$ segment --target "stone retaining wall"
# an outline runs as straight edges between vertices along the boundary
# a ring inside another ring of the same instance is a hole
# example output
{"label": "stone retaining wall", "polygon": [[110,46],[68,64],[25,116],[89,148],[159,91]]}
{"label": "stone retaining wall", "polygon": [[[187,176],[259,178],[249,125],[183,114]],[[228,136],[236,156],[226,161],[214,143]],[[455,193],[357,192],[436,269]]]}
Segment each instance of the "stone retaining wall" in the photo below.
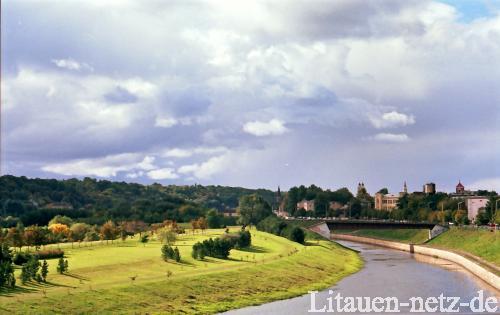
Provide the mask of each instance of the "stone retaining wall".
{"label": "stone retaining wall", "polygon": [[375,245],[408,252],[441,258],[456,263],[460,265],[473,274],[493,287],[500,291],[500,277],[486,269],[478,264],[467,258],[458,254],[449,251],[418,245],[408,244],[397,242],[362,237],[342,234],[331,234],[332,239],[351,241]]}

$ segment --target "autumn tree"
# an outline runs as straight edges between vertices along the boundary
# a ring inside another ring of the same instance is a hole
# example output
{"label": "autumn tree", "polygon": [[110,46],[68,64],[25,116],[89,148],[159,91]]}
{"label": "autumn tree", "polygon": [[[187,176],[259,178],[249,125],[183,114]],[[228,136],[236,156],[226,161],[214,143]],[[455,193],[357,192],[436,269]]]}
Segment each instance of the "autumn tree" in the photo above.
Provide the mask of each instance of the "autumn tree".
{"label": "autumn tree", "polygon": [[110,220],[105,223],[102,226],[100,230],[100,234],[101,240],[106,240],[108,244],[109,239],[110,240],[113,242],[113,241],[116,237],[118,232],[116,227],[113,221]]}

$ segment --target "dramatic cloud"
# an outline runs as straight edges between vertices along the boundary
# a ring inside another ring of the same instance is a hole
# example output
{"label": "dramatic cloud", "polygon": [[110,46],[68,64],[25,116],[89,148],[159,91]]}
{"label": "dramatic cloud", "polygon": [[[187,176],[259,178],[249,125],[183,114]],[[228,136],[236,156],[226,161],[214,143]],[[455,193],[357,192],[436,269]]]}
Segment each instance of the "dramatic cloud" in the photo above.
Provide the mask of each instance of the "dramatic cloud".
{"label": "dramatic cloud", "polygon": [[306,1],[206,1],[200,2],[166,1],[90,1],[74,3],[58,2],[8,1],[2,5],[2,100],[4,173],[44,177],[92,176],[148,183],[152,182],[219,184],[273,188],[312,183],[332,188],[364,181],[373,192],[382,187],[400,189],[403,177],[418,188],[423,181],[432,180],[448,190],[459,177],[463,182],[486,186],[498,171],[500,147],[492,145],[500,136],[498,125],[500,64],[500,6],[492,4],[472,13],[449,1],[416,0],[342,1],[320,0],[313,5]]}
{"label": "dramatic cloud", "polygon": [[118,154],[120,155],[107,156],[103,158],[91,159],[83,159],[65,162],[66,163],[50,164],[42,167],[42,170],[53,173],[70,176],[86,176],[109,177],[113,177],[117,176],[118,172],[125,172],[133,170],[151,170],[155,168],[153,164],[154,158],[147,156],[140,160],[140,156],[137,154]]}
{"label": "dramatic cloud", "polygon": [[248,133],[257,136],[280,135],[288,131],[288,129],[284,126],[284,122],[277,119],[273,119],[268,122],[264,122],[258,121],[248,122],[243,126],[243,130]]}

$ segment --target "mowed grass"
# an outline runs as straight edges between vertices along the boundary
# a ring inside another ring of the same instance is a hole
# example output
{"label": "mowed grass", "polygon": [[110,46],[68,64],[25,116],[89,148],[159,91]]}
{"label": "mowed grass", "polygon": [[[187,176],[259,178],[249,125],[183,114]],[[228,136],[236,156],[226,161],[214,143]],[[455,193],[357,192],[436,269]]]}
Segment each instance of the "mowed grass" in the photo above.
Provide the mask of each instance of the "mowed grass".
{"label": "mowed grass", "polygon": [[473,229],[452,228],[448,231],[440,235],[429,242],[428,245],[435,247],[460,251],[467,252],[479,257],[500,267],[500,231],[481,230]]}
{"label": "mowed grass", "polygon": [[50,270],[47,285],[30,284],[8,291],[0,291],[0,312],[30,314],[63,313],[90,313],[94,314],[121,313],[213,313],[300,295],[312,289],[320,289],[330,286],[342,278],[362,268],[362,261],[356,253],[331,242],[321,240],[310,242],[307,247],[270,234],[252,230],[252,247],[244,250],[232,250],[228,260],[206,258],[203,262],[191,259],[191,247],[195,242],[222,234],[224,230],[210,230],[203,233],[181,235],[176,243],[182,257],[181,263],[165,262],[160,257],[160,243],[154,240],[144,246],[134,239],[106,244],[94,243],[92,247],[71,248],[68,244],[64,246],[70,269],[69,275],[60,275],[56,273],[57,260],[49,260]]}
{"label": "mowed grass", "polygon": [[428,229],[361,229],[359,230],[336,230],[334,233],[355,235],[358,236],[374,238],[395,241],[412,244],[422,244],[428,240]]}

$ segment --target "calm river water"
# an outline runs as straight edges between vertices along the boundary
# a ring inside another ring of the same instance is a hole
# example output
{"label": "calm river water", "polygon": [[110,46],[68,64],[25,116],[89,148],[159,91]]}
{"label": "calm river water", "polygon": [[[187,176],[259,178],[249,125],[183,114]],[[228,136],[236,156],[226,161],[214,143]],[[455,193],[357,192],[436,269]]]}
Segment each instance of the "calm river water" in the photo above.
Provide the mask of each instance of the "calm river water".
{"label": "calm river water", "polygon": [[[410,302],[410,297],[420,297],[424,300],[429,297],[439,298],[441,293],[446,297],[460,297],[460,302],[469,302],[478,295],[477,290],[484,290],[484,300],[489,297],[500,299],[500,293],[476,278],[459,266],[440,259],[362,244],[344,241],[338,242],[359,251],[365,262],[365,267],[359,272],[344,279],[329,289],[319,292],[316,296],[316,307],[319,309],[326,305],[328,314],[328,297],[335,298],[338,292],[343,297],[396,297],[400,305],[399,309],[402,314],[409,313],[411,305],[406,307],[400,303]],[[259,314],[284,314],[288,315],[301,314],[312,314],[307,312],[311,307],[311,298],[308,294],[300,297],[270,303],[259,306],[251,307],[230,311],[224,314],[234,315]],[[470,313],[471,309],[465,305],[460,308],[460,313]],[[337,313],[337,303],[334,302],[334,313]],[[444,302],[444,307],[450,307],[451,299],[449,303]],[[329,294],[329,290],[334,290],[333,294]],[[358,307],[363,304],[356,304]],[[500,313],[500,308],[496,313]]]}

